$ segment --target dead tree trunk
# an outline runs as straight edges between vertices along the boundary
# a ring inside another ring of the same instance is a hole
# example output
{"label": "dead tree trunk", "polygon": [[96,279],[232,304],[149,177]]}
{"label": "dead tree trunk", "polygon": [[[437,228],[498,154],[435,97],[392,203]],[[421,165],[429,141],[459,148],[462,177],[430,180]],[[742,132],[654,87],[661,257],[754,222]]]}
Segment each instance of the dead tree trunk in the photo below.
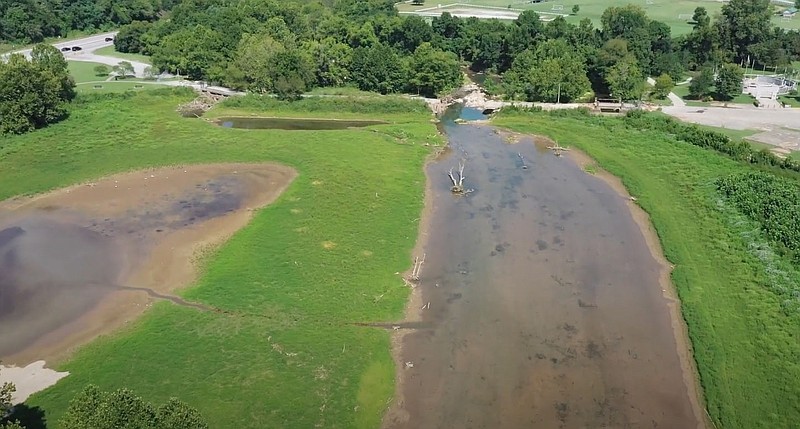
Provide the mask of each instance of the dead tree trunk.
{"label": "dead tree trunk", "polygon": [[459,162],[459,170],[456,176],[453,172],[453,168],[450,168],[448,175],[452,183],[451,191],[456,194],[462,195],[468,192],[464,189],[463,182],[465,177],[463,173],[465,166],[465,161],[463,160]]}

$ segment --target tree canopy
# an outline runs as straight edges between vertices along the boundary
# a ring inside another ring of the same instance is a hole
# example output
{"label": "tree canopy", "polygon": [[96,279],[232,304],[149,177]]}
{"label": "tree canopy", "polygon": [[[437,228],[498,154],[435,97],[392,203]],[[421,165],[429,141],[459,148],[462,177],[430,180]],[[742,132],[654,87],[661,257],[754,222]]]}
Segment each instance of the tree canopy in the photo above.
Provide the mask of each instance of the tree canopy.
{"label": "tree canopy", "polygon": [[[444,13],[429,23],[415,15],[398,16],[391,0],[332,0],[328,3],[267,0],[185,0],[173,8],[169,17],[152,22],[141,20],[122,27],[116,41],[118,50],[150,54],[155,68],[242,89],[260,92],[277,92],[279,79],[282,93],[322,86],[352,85],[364,90],[386,93],[403,91],[431,95],[459,85],[462,81],[453,64],[501,75],[510,96],[536,100],[574,100],[587,92],[586,81],[597,94],[615,93],[634,98],[641,97],[645,76],[669,75],[674,81],[684,78],[686,70],[699,70],[749,58],[761,65],[778,66],[800,57],[800,32],[774,29],[770,26],[768,0],[732,0],[715,21],[702,6],[693,11],[691,34],[674,38],[668,25],[649,18],[643,8],[633,5],[608,7],[602,15],[599,29],[588,18],[575,25],[560,17],[544,24],[537,13],[526,9],[510,25],[495,19],[460,18]],[[538,48],[546,43],[549,49],[556,45],[569,54],[560,58]]]}
{"label": "tree canopy", "polygon": [[144,400],[127,389],[122,389],[112,392],[104,392],[94,385],[90,385],[73,398],[66,413],[59,421],[61,428],[66,429],[206,429],[208,425],[198,411],[177,399],[172,398],[160,406],[156,406]]}
{"label": "tree canopy", "polygon": [[20,54],[12,54],[6,62],[0,61],[0,133],[24,133],[57,121],[67,116],[67,103],[75,97],[74,81],[68,72],[66,62],[62,54],[53,46],[40,44],[33,48],[30,60]]}

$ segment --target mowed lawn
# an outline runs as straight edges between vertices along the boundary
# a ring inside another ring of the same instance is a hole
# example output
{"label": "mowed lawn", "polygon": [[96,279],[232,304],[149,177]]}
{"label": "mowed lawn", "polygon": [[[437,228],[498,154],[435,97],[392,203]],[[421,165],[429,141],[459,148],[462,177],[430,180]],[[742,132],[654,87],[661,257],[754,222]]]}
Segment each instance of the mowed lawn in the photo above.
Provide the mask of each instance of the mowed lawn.
{"label": "mowed lawn", "polygon": [[[770,290],[772,273],[747,249],[750,244],[745,237],[759,236],[744,220],[729,209],[720,209],[713,182],[717,177],[751,168],[733,161],[714,152],[676,141],[661,134],[626,129],[619,119],[585,118],[558,118],[543,114],[502,114],[494,123],[517,131],[545,135],[556,139],[561,145],[578,147],[594,158],[601,166],[622,179],[625,185],[651,217],[667,257],[674,265],[672,278],[682,302],[683,316],[687,323],[710,415],[718,428],[763,429],[794,429],[800,420],[800,408],[797,404],[800,389],[800,314],[785,314],[781,308],[782,297]],[[797,268],[785,268],[788,262],[779,264],[796,284],[800,279]]]}
{"label": "mowed lawn", "polygon": [[[502,8],[529,9],[546,14],[570,14],[566,19],[570,22],[577,24],[582,18],[590,18],[599,28],[601,15],[606,8],[616,6],[622,6],[630,4],[641,6],[647,13],[650,18],[668,24],[672,29],[672,35],[688,34],[692,28],[689,22],[694,11],[698,7],[704,7],[708,10],[709,16],[713,16],[721,11],[722,2],[713,0],[635,0],[555,0],[538,3],[516,0],[463,0],[443,1],[426,1],[423,6],[414,6],[404,3],[397,5],[398,9],[402,11],[411,11],[422,8],[432,8],[440,4],[444,6],[449,4],[458,3],[464,5],[497,7]],[[787,29],[800,29],[800,17],[786,20],[776,16],[772,21],[774,25]],[[571,15],[573,5],[581,6],[577,15]]]}
{"label": "mowed lawn", "polygon": [[121,60],[136,61],[144,63],[149,64],[151,63],[150,56],[139,54],[123,53],[116,50],[114,45],[96,49],[93,54],[112,57],[116,58],[120,58]]}
{"label": "mowed lawn", "polygon": [[[67,61],[68,69],[69,73],[74,79],[77,84],[88,82],[103,81],[108,77],[104,75],[98,75],[94,70],[94,68],[103,64],[93,62],[77,61]],[[111,66],[107,66],[109,71],[111,70]]]}
{"label": "mowed lawn", "polygon": [[[337,112],[361,105],[366,118],[387,120],[391,124],[367,129],[325,131],[239,130],[221,128],[200,119],[181,118],[175,111],[176,105],[194,98],[193,92],[169,89],[79,98],[69,120],[29,134],[4,139],[0,151],[0,199],[48,190],[118,172],[155,166],[217,162],[277,162],[297,168],[298,177],[275,203],[256,213],[254,219],[212,255],[206,255],[202,278],[180,295],[231,312],[226,315],[159,303],[124,330],[91,343],[57,368],[72,373],[54,387],[31,397],[27,405],[44,409],[49,428],[53,428],[75,394],[90,382],[107,389],[129,387],[155,403],[175,395],[200,410],[214,428],[376,428],[394,391],[394,368],[388,331],[353,325],[357,323],[401,319],[409,290],[396,273],[408,269],[423,202],[425,179],[422,168],[431,146],[442,142],[423,104],[397,100],[406,113],[382,113],[383,100],[305,100],[296,116],[338,117]],[[315,112],[301,111],[308,104],[315,104]],[[284,113],[296,107],[282,107]]]}

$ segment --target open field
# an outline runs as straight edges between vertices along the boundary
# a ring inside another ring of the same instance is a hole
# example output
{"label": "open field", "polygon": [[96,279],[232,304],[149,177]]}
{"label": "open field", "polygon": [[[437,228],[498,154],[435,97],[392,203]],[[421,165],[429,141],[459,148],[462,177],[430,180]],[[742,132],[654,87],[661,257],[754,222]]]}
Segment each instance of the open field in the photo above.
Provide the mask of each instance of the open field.
{"label": "open field", "polygon": [[[587,152],[601,166],[620,178],[638,202],[650,215],[669,261],[674,264],[672,279],[682,302],[682,311],[688,326],[709,414],[720,428],[791,428],[800,418],[800,412],[793,398],[800,396],[800,339],[796,334],[800,328],[800,314],[785,314],[781,308],[781,298],[769,289],[773,284],[773,274],[748,248],[756,244],[761,236],[752,225],[724,206],[720,207],[713,183],[720,176],[750,168],[713,152],[667,138],[657,133],[627,130],[618,119],[579,118],[562,118],[541,114],[517,114],[509,112],[493,120],[497,125],[523,132],[547,135],[565,146],[573,145]],[[794,282],[800,281],[798,270],[779,260],[773,261]]]}
{"label": "open field", "polygon": [[[722,2],[712,0],[679,0],[675,1],[663,0],[571,0],[563,1],[559,0],[537,3],[515,0],[461,0],[463,1],[438,2],[427,1],[424,6],[414,6],[408,3],[401,3],[397,5],[398,11],[405,12],[434,8],[429,12],[434,12],[438,4],[445,5],[457,3],[463,7],[475,7],[488,6],[497,9],[498,14],[511,12],[507,9],[534,10],[543,14],[562,14],[569,15],[566,19],[570,22],[577,23],[584,18],[590,18],[596,26],[600,26],[600,18],[604,10],[609,7],[630,4],[638,5],[644,8],[650,18],[667,23],[672,29],[673,35],[684,34],[690,32],[692,27],[688,22],[695,8],[701,6],[706,8],[711,16],[721,11]],[[800,29],[800,16],[787,21],[775,16],[773,23],[777,26],[787,29]],[[580,5],[580,12],[576,15],[572,15],[571,10],[574,5]]]}
{"label": "open field", "polygon": [[[293,131],[225,129],[200,120],[179,117],[174,106],[195,96],[190,91],[162,90],[79,98],[68,120],[31,134],[5,139],[0,150],[0,198],[40,192],[118,172],[155,166],[221,162],[276,162],[295,168],[300,174],[276,202],[255,214],[253,221],[222,246],[199,257],[204,262],[200,281],[179,295],[188,299],[225,310],[231,314],[205,312],[161,302],[117,334],[98,339],[56,367],[72,374],[54,387],[29,399],[28,406],[44,408],[49,426],[58,420],[73,395],[90,381],[106,389],[129,387],[153,402],[177,396],[200,410],[214,428],[315,427],[375,428],[394,389],[394,368],[386,331],[352,325],[357,323],[400,319],[409,291],[396,274],[409,267],[409,252],[415,242],[425,180],[420,170],[430,150],[419,143],[439,144],[440,139],[424,105],[397,100],[395,114],[381,108],[395,99],[383,96],[378,102],[355,101],[324,107],[328,100],[301,101],[290,107],[272,100],[266,103],[286,114],[293,109],[296,116],[339,117],[337,110],[349,109],[364,118],[384,119],[391,124],[356,130],[297,132]],[[227,111],[274,115],[251,105]]]}
{"label": "open field", "polygon": [[150,56],[138,54],[124,53],[116,51],[114,45],[104,47],[100,48],[93,51],[94,54],[99,55],[112,57],[119,58],[122,60],[136,61],[148,64],[152,63],[150,62]]}
{"label": "open field", "polygon": [[161,88],[164,88],[166,85],[159,84],[151,82],[144,82],[134,79],[127,79],[129,80],[120,81],[86,82],[76,85],[76,91],[80,93],[101,93],[122,92],[131,90],[138,91]]}
{"label": "open field", "polygon": [[[108,77],[97,75],[94,69],[95,67],[103,64],[91,62],[75,61],[67,61],[68,69],[69,72],[72,76],[77,84],[87,82],[100,81],[104,80]],[[110,71],[111,67],[106,65]]]}

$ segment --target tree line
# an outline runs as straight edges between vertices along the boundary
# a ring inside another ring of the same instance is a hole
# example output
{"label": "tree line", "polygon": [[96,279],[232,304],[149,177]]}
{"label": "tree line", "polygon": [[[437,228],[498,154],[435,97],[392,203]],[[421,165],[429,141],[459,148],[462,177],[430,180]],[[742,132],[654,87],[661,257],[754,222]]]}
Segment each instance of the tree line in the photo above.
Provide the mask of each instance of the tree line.
{"label": "tree line", "polygon": [[472,70],[501,74],[503,85],[495,90],[513,98],[535,101],[572,101],[593,93],[634,100],[642,96],[646,76],[659,76],[657,91],[665,95],[674,81],[683,77],[688,70],[701,72],[691,94],[696,97],[732,98],[739,89],[741,74],[734,65],[784,67],[800,57],[800,33],[772,27],[770,18],[774,10],[768,0],[732,0],[724,5],[721,13],[714,21],[701,6],[694,11],[691,34],[673,37],[669,25],[650,19],[642,8],[634,5],[607,8],[597,29],[588,18],[575,25],[560,17],[545,24],[534,11],[526,11],[510,24],[495,20],[455,17],[446,13],[429,23],[419,16],[399,16],[389,0],[335,0],[331,4],[248,0],[186,0],[174,7],[168,18],[152,22],[135,22],[122,27],[115,42],[117,50],[152,55],[153,64],[158,69],[256,92],[273,92],[290,96],[313,87],[351,85],[367,91],[417,93],[430,96],[460,84],[459,64],[468,64]]}
{"label": "tree line", "polygon": [[16,0],[0,2],[0,43],[12,43],[25,44],[42,42],[46,38],[65,36],[71,31],[89,31],[110,29],[136,21],[152,21],[158,19],[162,12],[171,8],[178,0],[72,0],[68,1],[54,0]]}

